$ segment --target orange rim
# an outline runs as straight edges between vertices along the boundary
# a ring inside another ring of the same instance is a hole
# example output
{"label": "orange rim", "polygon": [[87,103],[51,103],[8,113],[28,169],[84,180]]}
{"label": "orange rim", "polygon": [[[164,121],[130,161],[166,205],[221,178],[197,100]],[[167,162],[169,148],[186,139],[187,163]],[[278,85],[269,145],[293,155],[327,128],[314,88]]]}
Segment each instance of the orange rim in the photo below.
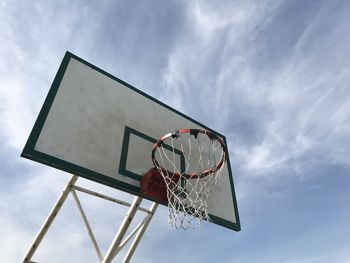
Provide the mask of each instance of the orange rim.
{"label": "orange rim", "polygon": [[[202,178],[211,174],[219,170],[220,170],[227,158],[227,149],[224,142],[222,138],[221,138],[217,135],[211,132],[206,130],[196,129],[181,129],[177,131],[172,133],[169,133],[163,136],[153,145],[152,152],[152,161],[155,167],[159,167],[164,170],[165,170],[158,162],[155,157],[155,153],[157,149],[158,148],[163,144],[165,140],[172,137],[172,138],[176,138],[180,136],[180,134],[187,133],[191,134],[197,138],[198,134],[204,134],[208,136],[211,140],[215,140],[219,142],[224,152],[220,161],[213,167],[209,169],[207,169],[199,173],[193,173],[185,174],[186,177],[190,179],[201,178]],[[171,174],[180,176],[179,174],[175,173],[172,172]]]}

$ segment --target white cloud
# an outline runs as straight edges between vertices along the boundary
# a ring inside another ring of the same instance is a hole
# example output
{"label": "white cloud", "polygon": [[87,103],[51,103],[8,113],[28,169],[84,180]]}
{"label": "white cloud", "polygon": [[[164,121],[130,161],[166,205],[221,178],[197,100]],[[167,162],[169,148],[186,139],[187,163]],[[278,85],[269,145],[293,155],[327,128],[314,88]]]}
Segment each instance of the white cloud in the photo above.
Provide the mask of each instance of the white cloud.
{"label": "white cloud", "polygon": [[[300,167],[300,163],[311,150],[324,151],[325,158],[335,162],[347,162],[345,156],[349,154],[344,146],[338,145],[336,150],[333,144],[340,139],[344,142],[348,141],[349,124],[347,118],[349,111],[346,98],[350,93],[344,88],[349,84],[348,70],[339,68],[335,59],[334,67],[324,68],[316,52],[322,52],[322,47],[314,49],[314,54],[305,54],[305,46],[314,43],[314,32],[319,30],[319,16],[327,16],[323,8],[317,12],[312,22],[304,31],[291,51],[291,56],[276,69],[268,71],[258,69],[255,64],[258,54],[254,50],[254,44],[261,50],[261,45],[257,40],[273,18],[265,19],[278,7],[277,3],[273,4],[265,2],[257,4],[232,3],[224,8],[196,2],[189,7],[190,24],[184,41],[179,44],[170,57],[165,79],[169,80],[167,96],[176,94],[175,98],[181,98],[182,107],[189,111],[193,109],[201,109],[200,118],[206,119],[205,115],[214,116],[215,124],[221,129],[231,123],[240,122],[252,111],[249,121],[257,123],[262,115],[265,120],[260,122],[261,140],[252,145],[246,141],[236,141],[232,143],[235,156],[243,162],[242,167],[250,174],[270,174],[279,169],[290,169],[297,172]],[[212,63],[220,67],[218,72],[204,66]],[[218,36],[225,40],[225,44],[216,41]],[[244,131],[236,131],[240,137]],[[197,83],[193,88],[190,83]],[[334,39],[333,45],[338,45]],[[226,129],[226,133],[233,132]]]}

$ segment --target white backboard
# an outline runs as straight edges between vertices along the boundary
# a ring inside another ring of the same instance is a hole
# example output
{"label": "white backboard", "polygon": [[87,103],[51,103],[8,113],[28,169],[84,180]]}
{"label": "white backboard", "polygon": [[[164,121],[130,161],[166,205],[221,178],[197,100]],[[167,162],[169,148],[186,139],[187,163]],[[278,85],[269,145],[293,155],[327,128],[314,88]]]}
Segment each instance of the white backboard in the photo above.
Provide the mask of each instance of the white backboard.
{"label": "white backboard", "polygon": [[[159,101],[91,64],[72,54],[67,52],[64,58],[24,149],[22,156],[77,175],[136,195],[140,195],[140,177],[153,166],[151,158],[152,145],[163,135],[181,128],[194,128],[210,130],[220,136],[226,141],[224,136]],[[240,226],[229,158],[225,164],[224,170],[209,200],[209,212],[212,222],[234,230],[239,231]]]}

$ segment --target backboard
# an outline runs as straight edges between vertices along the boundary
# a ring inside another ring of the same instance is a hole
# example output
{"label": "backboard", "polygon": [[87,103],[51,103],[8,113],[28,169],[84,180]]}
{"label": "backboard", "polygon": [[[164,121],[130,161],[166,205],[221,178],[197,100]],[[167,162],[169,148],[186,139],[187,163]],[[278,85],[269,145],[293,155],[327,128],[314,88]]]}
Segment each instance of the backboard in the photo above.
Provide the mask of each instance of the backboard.
{"label": "backboard", "polygon": [[[76,56],[71,53],[67,52],[62,62],[23,151],[22,156],[62,170],[135,195],[140,195],[140,181],[144,173],[153,167],[151,156],[152,145],[163,135],[182,128],[206,129],[218,135],[226,142],[225,137],[211,129],[106,72]],[[213,223],[238,231],[240,226],[229,157],[223,171],[211,195],[208,206],[210,218]],[[181,162],[181,153],[174,158]]]}

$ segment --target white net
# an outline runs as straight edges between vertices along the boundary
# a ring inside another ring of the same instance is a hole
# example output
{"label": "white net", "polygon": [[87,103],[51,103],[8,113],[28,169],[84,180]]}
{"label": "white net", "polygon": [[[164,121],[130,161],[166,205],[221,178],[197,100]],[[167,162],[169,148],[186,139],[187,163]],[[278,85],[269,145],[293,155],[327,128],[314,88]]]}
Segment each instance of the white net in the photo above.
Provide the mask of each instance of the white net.
{"label": "white net", "polygon": [[198,229],[202,219],[210,221],[208,210],[208,201],[211,193],[214,188],[223,169],[226,158],[226,152],[222,141],[219,141],[217,137],[213,137],[210,132],[205,131],[195,135],[188,133],[178,133],[165,139],[162,144],[158,145],[155,152],[155,165],[165,182],[167,188],[168,210],[168,219],[170,224],[177,229]]}

